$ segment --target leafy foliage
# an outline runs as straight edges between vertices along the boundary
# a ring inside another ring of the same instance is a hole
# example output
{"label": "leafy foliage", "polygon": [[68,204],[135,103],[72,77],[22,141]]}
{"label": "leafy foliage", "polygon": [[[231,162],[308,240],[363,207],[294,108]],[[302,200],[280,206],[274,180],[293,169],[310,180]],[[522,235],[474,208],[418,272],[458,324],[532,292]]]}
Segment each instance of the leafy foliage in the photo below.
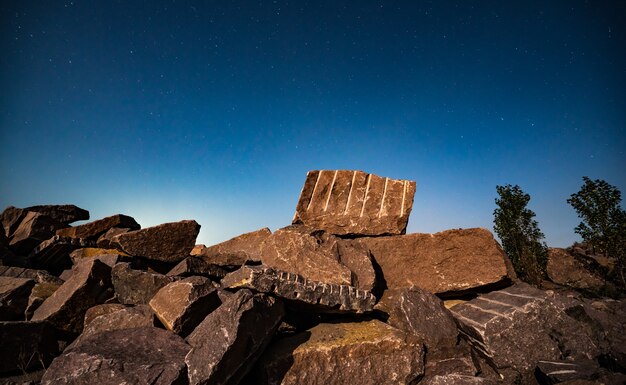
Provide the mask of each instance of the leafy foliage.
{"label": "leafy foliage", "polygon": [[582,178],[584,183],[579,192],[571,195],[567,201],[576,211],[582,222],[575,228],[575,232],[581,236],[585,242],[591,245],[595,253],[599,253],[615,259],[616,263],[613,276],[622,287],[626,287],[625,273],[626,257],[626,212],[620,207],[621,197],[621,191],[603,180],[592,180],[586,176]]}
{"label": "leafy foliage", "polygon": [[496,186],[499,197],[495,201],[498,207],[494,211],[494,229],[501,241],[504,250],[511,260],[514,268],[520,278],[533,283],[539,283],[545,278],[548,258],[547,246],[540,241],[545,237],[538,227],[538,222],[534,219],[535,213],[526,207],[530,200],[530,196],[522,191],[518,185]]}

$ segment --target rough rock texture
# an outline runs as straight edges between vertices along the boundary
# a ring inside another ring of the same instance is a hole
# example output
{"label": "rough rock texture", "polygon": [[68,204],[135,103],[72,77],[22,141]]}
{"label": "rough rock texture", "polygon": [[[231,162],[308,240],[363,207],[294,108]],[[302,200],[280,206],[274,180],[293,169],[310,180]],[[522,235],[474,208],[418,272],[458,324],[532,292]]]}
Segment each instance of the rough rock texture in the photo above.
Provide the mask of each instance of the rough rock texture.
{"label": "rough rock texture", "polygon": [[[147,305],[128,306],[117,304],[102,304],[95,308],[106,306],[106,309],[97,309],[89,314],[85,314],[85,326],[82,333],[73,344],[72,346],[79,344],[86,338],[93,335],[107,331],[129,329],[143,327],[151,327],[156,326],[155,317],[152,311]],[[101,312],[101,314],[96,313]]]}
{"label": "rough rock texture", "polygon": [[[115,303],[106,303],[102,304],[96,305],[90,308],[85,312],[84,321],[84,326],[85,328],[96,318],[100,316],[112,313],[127,308],[128,306],[123,304]],[[147,305],[141,305],[145,307]]]}
{"label": "rough rock texture", "polygon": [[102,303],[112,295],[111,286],[111,268],[98,260],[88,260],[76,266],[74,272],[70,278],[39,306],[33,315],[32,320],[46,320],[60,330],[76,333],[80,333],[83,328],[83,320],[85,312],[91,307],[97,304]]}
{"label": "rough rock texture", "polygon": [[261,252],[260,248],[261,244],[267,237],[271,235],[271,231],[267,228],[263,228],[258,230],[240,235],[224,242],[209,247],[201,246],[193,249],[191,254],[195,256],[201,257],[211,264],[230,267],[238,267],[249,262],[261,261]]}
{"label": "rough rock texture", "polygon": [[186,373],[184,359],[190,347],[178,336],[170,332],[152,327],[143,327],[132,329],[117,330],[95,334],[84,339],[80,343],[66,349],[62,355],[54,360],[43,377],[41,385],[74,384],[93,384],[108,385],[131,384],[148,384],[159,385],[184,384]]}
{"label": "rough rock texture", "polygon": [[390,315],[386,322],[390,325],[401,330],[421,337],[430,351],[441,346],[455,346],[457,342],[457,328],[455,320],[450,311],[446,309],[441,300],[427,291],[417,288],[410,289],[397,289],[385,291],[380,301],[376,304],[375,309]]}
{"label": "rough rock texture", "polygon": [[420,385],[495,385],[500,383],[494,380],[478,377],[471,376],[467,375],[455,374],[448,374],[444,375],[437,375],[427,378],[419,382]]}
{"label": "rough rock texture", "polygon": [[24,208],[25,211],[37,212],[47,216],[59,222],[67,225],[73,222],[83,220],[89,220],[89,212],[86,210],[70,204],[66,204],[64,205],[41,205]]}
{"label": "rough rock texture", "polygon": [[93,242],[86,239],[64,237],[56,235],[42,242],[34,248],[28,256],[29,263],[33,266],[59,271],[71,265],[70,253],[79,248],[93,246]]}
{"label": "rough rock texture", "polygon": [[75,238],[81,238],[97,240],[99,236],[105,233],[112,228],[119,227],[136,230],[140,228],[140,226],[132,217],[120,214],[117,214],[112,216],[107,217],[81,225],[58,230],[57,235]]}
{"label": "rough rock texture", "polygon": [[113,227],[100,236],[96,241],[97,247],[110,249],[116,246],[111,242],[113,238],[117,235],[128,232],[134,229]]}
{"label": "rough rock texture", "polygon": [[112,243],[116,244],[127,254],[154,260],[166,262],[179,262],[188,256],[195,244],[195,241],[200,229],[200,225],[195,220],[183,220],[185,221],[167,223],[152,227],[120,234],[113,238]]}
{"label": "rough rock texture", "polygon": [[487,229],[476,228],[472,229],[449,230],[434,234],[412,234],[390,237],[361,238],[354,241],[366,245],[381,268],[388,288],[392,289],[418,287],[437,294],[446,294],[472,291],[486,286],[509,283],[511,276],[507,268],[507,258],[491,233]]}
{"label": "rough rock texture", "polygon": [[296,274],[281,271],[263,266],[244,266],[238,270],[226,276],[221,282],[222,287],[231,289],[246,288],[259,292],[268,293],[288,300],[294,303],[299,303],[323,312],[344,312],[361,313],[371,311],[376,301],[375,297],[368,291],[357,289],[351,286],[337,285],[307,280]]}
{"label": "rough rock texture", "polygon": [[420,338],[405,333],[376,320],[363,322],[320,324],[305,332],[279,340],[272,344],[263,355],[257,366],[257,382],[264,384],[308,384],[312,385],[369,384],[413,384],[423,373],[423,346]]}
{"label": "rough rock texture", "polygon": [[11,238],[23,219],[26,215],[27,211],[23,209],[17,208],[13,206],[8,206],[0,215],[0,222],[4,230],[4,234],[5,234],[7,238]]}
{"label": "rough rock texture", "polygon": [[175,276],[186,277],[195,275],[202,276],[217,280],[220,280],[227,275],[229,271],[223,268],[219,265],[209,263],[204,258],[190,256],[180,262],[166,274],[169,276]]}
{"label": "rough rock texture", "polygon": [[600,275],[596,274],[588,269],[583,262],[578,259],[566,250],[559,248],[550,248],[548,256],[547,273],[551,281],[558,284],[578,289],[586,289],[597,290],[604,286],[605,282]]}
{"label": "rough rock texture", "polygon": [[25,312],[27,307],[30,294],[36,282],[30,279],[8,277],[0,276],[0,321],[18,321],[25,320]]}
{"label": "rough rock texture", "polygon": [[56,230],[66,227],[67,226],[45,215],[34,212],[28,212],[22,220],[10,239],[9,246],[16,253],[22,255],[26,255],[39,244],[53,236]]}
{"label": "rough rock texture", "polygon": [[46,322],[16,321],[12,322],[0,322],[0,339],[2,346],[0,349],[0,373],[38,369],[46,367],[58,353],[58,344],[55,337],[54,330]]}
{"label": "rough rock texture", "polygon": [[[277,269],[301,275],[307,279],[333,284],[346,285],[352,285],[352,271],[340,262],[340,256],[338,246],[338,238],[301,226],[290,226],[273,232],[264,242],[261,247],[262,260],[263,264]],[[351,250],[353,255],[352,259],[356,258],[355,254],[360,250],[365,252],[364,259],[368,258],[366,249]],[[350,245],[345,245],[344,249],[349,249]],[[370,269],[373,275],[373,268]]]}
{"label": "rough rock texture", "polygon": [[263,294],[254,294],[247,290],[240,290],[216,310],[207,316],[186,340],[193,347],[184,360],[188,366],[189,384],[236,384],[247,373],[269,342],[273,334],[279,325],[285,309],[280,301]]}
{"label": "rough rock texture", "polygon": [[204,277],[190,277],[185,279],[171,283],[160,289],[150,301],[149,304],[154,313],[167,329],[172,331],[184,337],[191,333],[196,326],[211,312],[217,308],[221,303],[214,284],[208,279]]}
{"label": "rough rock texture", "polygon": [[539,361],[535,370],[535,374],[540,384],[553,384],[576,380],[592,380],[597,379],[600,375],[598,366],[595,361],[580,361],[576,362],[570,361]]}
{"label": "rough rock texture", "polygon": [[111,272],[112,281],[115,291],[116,297],[120,303],[132,305],[135,304],[147,304],[152,298],[161,288],[175,280],[175,278],[159,274],[132,269],[128,263],[118,263],[113,268]]}
{"label": "rough rock texture", "polygon": [[361,171],[337,170],[321,170],[308,172],[297,206],[293,224],[303,223],[316,229],[324,230],[337,235],[367,235],[371,236],[404,234],[412,207],[415,190],[415,182],[404,180],[396,180],[365,173]]}
{"label": "rough rock texture", "polygon": [[463,339],[457,345],[449,346],[438,346],[433,349],[427,348],[426,354],[425,375],[423,381],[433,377],[451,374],[470,376],[474,376],[478,374],[479,370],[475,363],[471,348]]}
{"label": "rough rock texture", "polygon": [[17,278],[26,278],[35,280],[38,283],[56,283],[60,285],[64,281],[53,275],[44,270],[30,269],[18,267],[0,266],[0,276],[12,277]]}
{"label": "rough rock texture", "polygon": [[364,245],[348,241],[333,237],[337,243],[337,249],[340,263],[344,265],[350,269],[352,273],[352,281],[351,285],[363,290],[367,290],[371,291],[375,290],[378,283],[375,270],[374,270],[372,257],[368,248]]}
{"label": "rough rock texture", "polygon": [[48,282],[44,282],[36,283],[32,290],[28,299],[28,305],[25,311],[26,319],[29,320],[33,317],[34,311],[62,285],[63,281],[60,283]]}
{"label": "rough rock texture", "polygon": [[69,256],[73,264],[77,264],[83,260],[91,258],[95,258],[108,265],[111,267],[113,267],[119,262],[123,260],[128,260],[129,255],[116,249],[108,249],[87,247],[83,248],[77,249],[71,252]]}

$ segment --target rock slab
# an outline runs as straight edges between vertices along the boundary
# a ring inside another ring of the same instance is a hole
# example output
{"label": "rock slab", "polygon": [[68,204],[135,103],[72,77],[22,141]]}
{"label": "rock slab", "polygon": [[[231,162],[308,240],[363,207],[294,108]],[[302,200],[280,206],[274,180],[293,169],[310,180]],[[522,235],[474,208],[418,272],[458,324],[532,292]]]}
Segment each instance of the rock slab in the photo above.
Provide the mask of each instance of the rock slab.
{"label": "rock slab", "polygon": [[111,278],[117,300],[121,303],[130,305],[147,304],[160,289],[166,285],[176,280],[176,278],[150,272],[132,269],[129,263],[118,263],[113,268],[111,272]]}
{"label": "rock slab", "polygon": [[416,184],[412,181],[391,179],[360,171],[342,170],[317,170],[308,172],[297,206],[293,224],[303,224],[338,235],[352,235],[371,236],[404,234],[412,207]]}
{"label": "rock slab", "polygon": [[30,279],[0,276],[0,321],[20,321],[25,320],[25,312],[29,302],[29,296],[36,282]]}
{"label": "rock slab", "polygon": [[81,225],[58,230],[57,235],[68,237],[90,239],[96,241],[98,237],[105,233],[112,228],[127,228],[135,230],[139,229],[140,225],[132,217],[121,214],[118,214],[107,217]]}
{"label": "rock slab", "polygon": [[201,245],[193,250],[191,254],[195,256],[201,257],[211,264],[229,267],[238,267],[249,262],[257,262],[261,260],[261,244],[267,237],[271,235],[271,231],[267,228],[263,228],[258,230],[240,235],[221,243],[208,247]]}

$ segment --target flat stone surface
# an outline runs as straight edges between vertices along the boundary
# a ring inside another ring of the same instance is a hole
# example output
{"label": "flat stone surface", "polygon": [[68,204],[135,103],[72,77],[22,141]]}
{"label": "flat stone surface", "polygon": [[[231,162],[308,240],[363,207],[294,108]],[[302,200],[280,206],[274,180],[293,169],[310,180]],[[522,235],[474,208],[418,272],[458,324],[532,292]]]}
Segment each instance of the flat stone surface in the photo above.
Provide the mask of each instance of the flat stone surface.
{"label": "flat stone surface", "polygon": [[121,214],[117,214],[77,226],[65,228],[57,231],[57,235],[68,237],[91,239],[95,241],[103,234],[112,228],[120,227],[123,228],[129,228],[135,230],[139,229],[140,225],[132,217]]}
{"label": "flat stone surface", "polygon": [[0,266],[0,276],[12,277],[17,278],[26,278],[35,280],[38,283],[45,283],[43,282],[62,284],[64,280],[62,280],[57,277],[52,275],[45,270],[32,269],[17,267],[4,266]]}
{"label": "flat stone surface", "polygon": [[117,235],[128,232],[134,229],[113,227],[106,231],[105,233],[98,237],[97,242],[96,240],[97,247],[102,248],[113,248],[116,246],[110,241]]}
{"label": "flat stone surface", "polygon": [[61,283],[45,282],[36,283],[33,288],[28,299],[28,305],[25,310],[26,320],[30,320],[33,315],[35,310],[60,287],[63,282],[61,280]]}
{"label": "flat stone surface", "polygon": [[30,279],[8,277],[0,276],[0,321],[21,321],[25,320],[25,313],[28,303],[30,294],[36,282]]}
{"label": "flat stone surface", "polygon": [[195,256],[201,257],[211,264],[230,267],[238,267],[249,262],[261,261],[261,244],[267,237],[271,235],[271,231],[267,228],[263,228],[258,230],[240,235],[221,243],[208,247],[203,245],[199,245],[190,253]]}
{"label": "flat stone surface", "polygon": [[125,252],[130,255],[158,261],[169,262],[179,262],[188,256],[195,245],[195,241],[200,229],[200,225],[195,220],[183,220],[185,221],[167,223],[152,227],[120,234],[114,237],[112,242],[121,248]]}
{"label": "flat stone surface", "polygon": [[15,253],[22,255],[27,255],[38,245],[42,242],[50,238],[54,235],[56,230],[66,227],[67,226],[45,215],[34,212],[27,212],[10,239],[9,246]]}
{"label": "flat stone surface", "polygon": [[196,326],[211,312],[219,306],[221,302],[214,284],[208,279],[204,277],[190,277],[175,282],[169,283],[158,291],[150,301],[149,305],[154,313],[166,328],[184,337],[191,333]]}
{"label": "flat stone surface", "polygon": [[72,265],[70,257],[70,253],[79,248],[88,247],[94,245],[93,241],[85,239],[65,237],[54,235],[49,239],[42,242],[33,249],[29,254],[27,258],[30,265],[51,270],[60,271]]}
{"label": "flat stone surface", "polygon": [[89,385],[96,384],[107,385],[136,384],[168,385],[185,383],[186,371],[184,360],[189,348],[182,338],[168,331],[152,327],[116,330],[95,334],[84,339],[78,344],[67,348],[62,355],[54,360],[42,378],[42,385],[73,384]]}
{"label": "flat stone surface", "polygon": [[66,225],[76,221],[85,220],[89,220],[89,212],[86,210],[71,204],[66,204],[62,205],[40,205],[23,208],[27,211],[38,212]]}
{"label": "flat stone surface", "polygon": [[176,280],[176,278],[154,273],[132,269],[129,263],[117,263],[111,271],[112,283],[115,290],[116,297],[120,303],[132,305],[137,304],[147,304],[158,291],[166,285]]}
{"label": "flat stone surface", "polygon": [[456,346],[458,333],[455,320],[451,312],[445,307],[440,299],[427,291],[417,288],[411,289],[398,289],[386,290],[380,300],[376,305],[375,309],[390,315],[386,322],[390,325],[401,330],[421,337],[430,352],[441,346]]}
{"label": "flat stone surface", "polygon": [[360,384],[364,385],[399,384],[413,384],[424,372],[423,359],[424,351],[422,342],[418,337],[407,334],[377,320],[361,322],[320,324],[302,333],[276,341],[266,350],[255,369],[256,379],[260,384],[300,384],[321,385]]}
{"label": "flat stone surface", "polygon": [[282,304],[279,300],[263,294],[254,294],[247,290],[240,290],[204,319],[187,339],[192,348],[185,358],[188,369],[190,384],[237,384],[254,364],[256,360],[266,347],[284,315],[284,309]]}
{"label": "flat stone surface", "polygon": [[45,322],[18,321],[6,322],[2,321],[0,324],[0,340],[2,343],[2,348],[0,348],[0,373],[17,372],[28,370],[37,370],[47,366],[58,353],[58,344],[52,327]]}
{"label": "flat stone surface", "polygon": [[89,308],[105,301],[112,295],[111,284],[111,268],[98,260],[88,260],[76,266],[71,277],[65,282],[49,297],[45,300],[33,314],[32,321],[46,320],[58,329],[74,333],[80,333],[83,328],[83,321],[85,313]]}
{"label": "flat stone surface", "polygon": [[352,281],[351,285],[363,290],[373,291],[378,285],[376,274],[373,265],[373,260],[369,249],[364,245],[354,242],[347,241],[334,237],[337,243],[337,249],[340,263],[350,269],[352,273]]}
{"label": "flat stone surface", "polygon": [[368,291],[360,290],[351,286],[329,284],[308,280],[296,274],[286,272],[263,266],[245,266],[227,276],[221,281],[222,287],[233,289],[246,288],[259,292],[271,294],[290,301],[291,303],[300,304],[321,312],[329,312],[362,313],[372,311],[377,299]]}
{"label": "flat stone surface", "polygon": [[338,235],[366,235],[371,236],[404,234],[412,207],[416,183],[411,181],[385,178],[359,171],[343,170],[317,170],[308,172],[297,206],[293,221],[294,225],[300,223]]}
{"label": "flat stone surface", "polygon": [[506,285],[511,279],[507,265],[509,261],[491,233],[484,228],[449,230],[434,234],[412,234],[397,236],[360,238],[354,242],[365,244],[382,270],[388,289],[419,287],[436,294],[449,294],[469,292],[488,286],[499,285]]}
{"label": "flat stone surface", "polygon": [[22,219],[26,216],[27,212],[26,210],[12,206],[8,206],[0,215],[0,222],[4,230],[4,233],[6,237],[10,238],[21,223]]}
{"label": "flat stone surface", "polygon": [[452,374],[475,377],[479,372],[474,361],[471,348],[464,340],[460,340],[458,344],[454,345],[440,346],[434,347],[433,349],[427,348],[425,360],[425,372],[424,381],[435,376],[447,375]]}
{"label": "flat stone surface", "polygon": [[191,276],[204,276],[216,280],[220,280],[230,272],[219,265],[218,265],[207,262],[204,258],[190,256],[180,262],[165,275],[172,276],[188,277]]}

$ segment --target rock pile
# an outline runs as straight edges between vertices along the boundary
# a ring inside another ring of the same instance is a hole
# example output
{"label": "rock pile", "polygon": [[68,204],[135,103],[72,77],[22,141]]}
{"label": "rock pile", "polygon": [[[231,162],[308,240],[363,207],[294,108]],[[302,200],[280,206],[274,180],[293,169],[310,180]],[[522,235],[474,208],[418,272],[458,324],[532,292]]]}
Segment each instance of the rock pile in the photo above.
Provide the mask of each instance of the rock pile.
{"label": "rock pile", "polygon": [[[576,291],[542,290],[518,281],[505,254],[489,231],[482,229],[449,230],[434,234],[405,234],[415,191],[415,182],[385,178],[357,171],[311,171],[307,176],[292,224],[272,233],[267,227],[212,246],[195,245],[200,225],[191,219],[142,229],[132,217],[118,214],[72,227],[73,222],[90,218],[87,211],[72,205],[34,206],[22,209],[9,206],[0,216],[0,340],[0,383],[15,384],[403,384],[621,384],[626,378],[626,308],[623,301],[583,297]],[[550,268],[555,282],[582,289],[598,282],[577,273],[574,261],[566,269]],[[568,257],[554,252],[551,263]]]}

